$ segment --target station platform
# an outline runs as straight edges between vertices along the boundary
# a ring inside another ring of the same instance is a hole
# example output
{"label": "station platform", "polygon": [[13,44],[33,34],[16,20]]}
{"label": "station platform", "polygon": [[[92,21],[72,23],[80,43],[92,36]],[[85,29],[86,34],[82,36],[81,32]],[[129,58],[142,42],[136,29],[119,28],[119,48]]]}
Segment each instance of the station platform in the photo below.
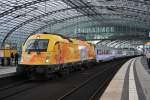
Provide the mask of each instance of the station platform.
{"label": "station platform", "polygon": [[150,68],[149,68],[145,57],[136,57],[126,62],[120,69],[116,74],[109,84],[108,86],[102,95],[99,100],[150,100]]}
{"label": "station platform", "polygon": [[0,78],[8,77],[11,76],[15,75],[16,71],[16,66],[0,66]]}

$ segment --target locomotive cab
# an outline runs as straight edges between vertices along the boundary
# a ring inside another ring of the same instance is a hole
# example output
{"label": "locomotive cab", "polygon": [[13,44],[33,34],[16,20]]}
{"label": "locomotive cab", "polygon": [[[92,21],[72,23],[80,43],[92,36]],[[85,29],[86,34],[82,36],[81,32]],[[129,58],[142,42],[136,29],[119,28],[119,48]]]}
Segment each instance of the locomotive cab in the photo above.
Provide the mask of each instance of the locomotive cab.
{"label": "locomotive cab", "polygon": [[33,37],[28,39],[24,45],[23,48],[22,53],[21,60],[20,64],[29,65],[47,65],[45,64],[49,63],[49,56],[50,52],[49,47],[49,41],[51,41],[47,38],[42,38],[41,36],[41,39],[39,34],[36,38]]}
{"label": "locomotive cab", "polygon": [[54,49],[53,48],[54,43],[55,45],[54,41],[51,41],[50,43],[50,38],[47,34],[43,35],[41,34],[37,34],[39,35],[34,35],[28,38],[24,44],[22,48],[21,60],[17,67],[17,73],[19,74],[30,75],[30,76],[36,73],[40,74],[44,74],[48,72],[48,70],[51,70],[51,66],[53,61],[52,61],[53,59],[51,58],[54,58],[49,56],[53,56]]}

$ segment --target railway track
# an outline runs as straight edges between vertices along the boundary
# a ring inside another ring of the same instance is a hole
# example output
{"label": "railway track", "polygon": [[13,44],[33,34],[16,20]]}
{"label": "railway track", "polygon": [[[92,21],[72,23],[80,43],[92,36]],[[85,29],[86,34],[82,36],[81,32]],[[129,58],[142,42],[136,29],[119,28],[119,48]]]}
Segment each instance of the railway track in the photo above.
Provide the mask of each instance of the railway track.
{"label": "railway track", "polygon": [[11,97],[19,94],[20,93],[24,92],[31,89],[35,88],[41,85],[42,84],[44,83],[38,83],[32,82],[29,80],[23,80],[21,81],[15,82],[13,83],[0,88],[0,100],[3,100]]}
{"label": "railway track", "polygon": [[68,92],[64,95],[57,99],[58,100],[96,100],[96,99],[98,100],[100,95],[102,94],[106,87],[113,77],[116,72],[117,72],[121,65],[120,63],[119,65],[117,64],[112,67],[114,68],[110,67],[106,68],[102,71],[99,71],[101,72],[95,74],[83,83],[80,85],[76,87],[70,91]]}
{"label": "railway track", "polygon": [[123,63],[127,61],[127,59],[119,59],[121,60],[117,60],[104,63],[100,63],[100,64],[90,68],[87,70],[76,72],[72,74],[68,77],[64,79],[48,80],[50,81],[42,82],[33,82],[24,80],[16,82],[11,85],[6,85],[6,86],[2,88],[0,86],[0,100],[96,100],[103,92],[107,86],[109,82],[112,78],[115,73],[120,67]]}
{"label": "railway track", "polygon": [[15,82],[11,84],[4,86],[0,88],[0,91],[3,91],[8,89],[13,88],[17,86],[22,85],[28,82],[28,80],[22,80],[24,81]]}

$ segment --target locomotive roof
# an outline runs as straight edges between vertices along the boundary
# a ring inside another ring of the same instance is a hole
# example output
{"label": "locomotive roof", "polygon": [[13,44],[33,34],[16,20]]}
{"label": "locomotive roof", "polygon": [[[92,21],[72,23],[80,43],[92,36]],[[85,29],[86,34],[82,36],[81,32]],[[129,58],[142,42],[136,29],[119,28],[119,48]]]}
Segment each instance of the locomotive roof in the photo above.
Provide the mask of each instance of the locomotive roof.
{"label": "locomotive roof", "polygon": [[29,37],[29,39],[33,39],[38,37],[39,35],[40,39],[47,39],[47,38],[51,40],[54,40],[66,42],[72,42],[70,39],[61,35],[54,33],[48,34],[43,33],[39,34],[36,34]]}

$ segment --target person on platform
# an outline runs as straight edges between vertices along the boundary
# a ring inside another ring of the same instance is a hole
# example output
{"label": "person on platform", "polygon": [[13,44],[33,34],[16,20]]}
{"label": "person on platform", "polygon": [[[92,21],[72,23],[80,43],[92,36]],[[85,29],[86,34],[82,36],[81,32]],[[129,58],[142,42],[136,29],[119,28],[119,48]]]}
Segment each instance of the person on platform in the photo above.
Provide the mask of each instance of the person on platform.
{"label": "person on platform", "polygon": [[11,56],[11,64],[13,64],[14,60],[14,55],[12,51]]}
{"label": "person on platform", "polygon": [[18,60],[19,54],[17,53],[15,53],[15,65],[19,64],[18,63]]}

